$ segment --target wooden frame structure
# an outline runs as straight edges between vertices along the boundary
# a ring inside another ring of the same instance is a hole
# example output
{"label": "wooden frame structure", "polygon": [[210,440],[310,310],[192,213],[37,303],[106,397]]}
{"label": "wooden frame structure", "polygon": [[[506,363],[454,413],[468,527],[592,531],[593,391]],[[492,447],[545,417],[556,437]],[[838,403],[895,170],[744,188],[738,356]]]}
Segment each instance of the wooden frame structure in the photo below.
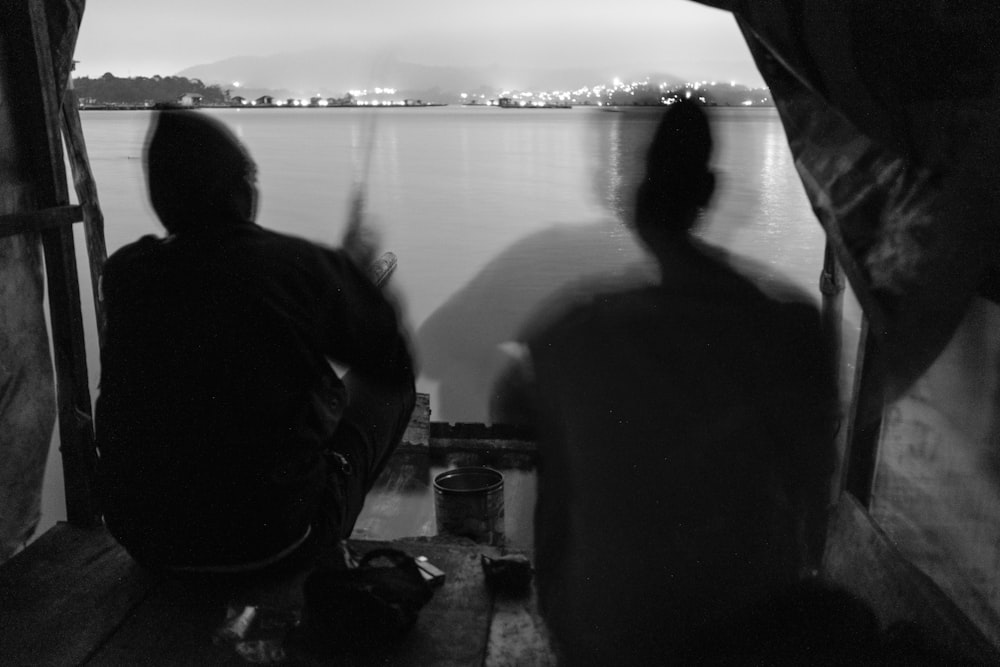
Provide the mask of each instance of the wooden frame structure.
{"label": "wooden frame structure", "polygon": [[[102,217],[95,183],[89,166],[76,98],[68,82],[82,4],[72,7],[56,31],[62,42],[55,44],[44,0],[29,0],[22,9],[10,9],[12,21],[25,24],[26,30],[9,29],[8,35],[22,51],[32,54],[16,67],[18,104],[28,112],[41,110],[41,127],[37,127],[41,146],[32,169],[35,179],[37,209],[0,216],[0,236],[34,233],[39,234],[44,252],[56,377],[58,424],[65,475],[67,518],[76,526],[95,526],[102,520],[92,489],[96,459],[91,400],[84,342],[84,332],[73,224],[83,223],[98,322],[102,321],[103,311],[98,286],[106,252]],[[71,205],[65,170],[63,140],[68,148],[78,205]]]}

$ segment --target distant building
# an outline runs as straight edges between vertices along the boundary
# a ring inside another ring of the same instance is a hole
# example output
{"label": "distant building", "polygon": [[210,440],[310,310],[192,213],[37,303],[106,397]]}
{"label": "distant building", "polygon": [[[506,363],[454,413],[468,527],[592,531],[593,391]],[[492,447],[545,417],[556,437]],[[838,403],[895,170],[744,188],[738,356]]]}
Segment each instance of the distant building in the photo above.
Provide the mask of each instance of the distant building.
{"label": "distant building", "polygon": [[186,93],[177,100],[181,106],[191,107],[192,106],[199,106],[203,99],[202,95],[195,93]]}
{"label": "distant building", "polygon": [[257,106],[274,106],[274,98],[268,95],[264,95],[254,100],[253,104]]}
{"label": "distant building", "polygon": [[328,106],[356,106],[356,101],[354,96],[348,93],[345,97],[335,98],[332,97],[327,99]]}
{"label": "distant building", "polygon": [[242,106],[248,103],[245,98],[241,96],[235,96],[230,98],[230,103],[235,106]]}

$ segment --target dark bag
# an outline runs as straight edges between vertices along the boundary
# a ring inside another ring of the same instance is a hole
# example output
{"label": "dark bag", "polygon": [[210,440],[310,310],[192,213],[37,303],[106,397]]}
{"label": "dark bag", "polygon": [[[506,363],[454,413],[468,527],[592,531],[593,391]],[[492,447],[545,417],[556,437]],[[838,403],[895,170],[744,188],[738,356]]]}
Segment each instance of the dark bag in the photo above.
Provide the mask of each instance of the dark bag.
{"label": "dark bag", "polygon": [[337,559],[320,563],[304,582],[305,622],[311,635],[329,648],[348,650],[396,641],[415,625],[419,611],[432,597],[433,590],[421,574],[413,558],[400,550],[381,547],[366,553],[355,568],[349,560],[346,564]]}

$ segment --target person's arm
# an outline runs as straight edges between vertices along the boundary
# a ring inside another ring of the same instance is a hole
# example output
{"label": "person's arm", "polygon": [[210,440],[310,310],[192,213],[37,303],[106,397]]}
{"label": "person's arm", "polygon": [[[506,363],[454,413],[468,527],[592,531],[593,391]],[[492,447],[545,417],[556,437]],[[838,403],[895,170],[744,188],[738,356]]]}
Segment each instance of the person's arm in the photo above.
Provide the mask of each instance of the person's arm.
{"label": "person's arm", "polygon": [[325,250],[326,260],[330,269],[328,298],[332,305],[325,338],[329,345],[327,352],[336,362],[348,365],[352,370],[379,379],[395,380],[416,375],[409,336],[403,327],[396,305],[387,291],[376,287],[368,273],[356,264],[346,251]]}
{"label": "person's arm", "polygon": [[517,342],[509,341],[498,346],[500,351],[507,357],[507,364],[498,376],[493,385],[490,397],[489,413],[490,421],[495,424],[518,424],[534,426],[536,418],[535,392],[533,372],[530,351],[527,345]]}

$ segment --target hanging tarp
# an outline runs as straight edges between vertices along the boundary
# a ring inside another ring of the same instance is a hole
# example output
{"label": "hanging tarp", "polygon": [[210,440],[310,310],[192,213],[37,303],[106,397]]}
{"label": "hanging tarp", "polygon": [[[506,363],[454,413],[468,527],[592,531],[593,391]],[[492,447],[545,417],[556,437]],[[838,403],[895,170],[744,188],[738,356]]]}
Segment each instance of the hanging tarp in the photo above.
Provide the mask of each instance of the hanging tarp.
{"label": "hanging tarp", "polygon": [[995,645],[1000,646],[1000,589],[996,565],[1000,560],[1000,468],[998,407],[1000,292],[997,204],[1000,186],[1000,5],[993,0],[915,2],[843,0],[704,0],[708,4],[733,12],[778,108],[802,182],[828,238],[869,319],[888,392],[870,511],[908,560],[929,575]]}
{"label": "hanging tarp", "polygon": [[[37,232],[0,237],[0,563],[18,549],[33,534],[40,516],[42,482],[56,415],[52,362],[43,303],[44,289],[41,242]],[[47,151],[38,148],[47,145],[45,118],[40,112],[39,76],[32,66],[36,61],[32,36],[29,3],[1,3],[0,8],[0,215],[29,213],[38,209],[54,176]],[[84,0],[43,3],[48,13],[49,37],[58,90],[64,89],[69,73]]]}
{"label": "hanging tarp", "polygon": [[959,3],[844,0],[720,0],[705,3],[733,11],[780,114],[797,168],[814,209],[863,308],[880,349],[890,395],[896,395],[926,370],[946,345],[976,293],[997,299],[998,251],[997,199],[1000,194],[1000,46],[1000,4],[986,0]]}

